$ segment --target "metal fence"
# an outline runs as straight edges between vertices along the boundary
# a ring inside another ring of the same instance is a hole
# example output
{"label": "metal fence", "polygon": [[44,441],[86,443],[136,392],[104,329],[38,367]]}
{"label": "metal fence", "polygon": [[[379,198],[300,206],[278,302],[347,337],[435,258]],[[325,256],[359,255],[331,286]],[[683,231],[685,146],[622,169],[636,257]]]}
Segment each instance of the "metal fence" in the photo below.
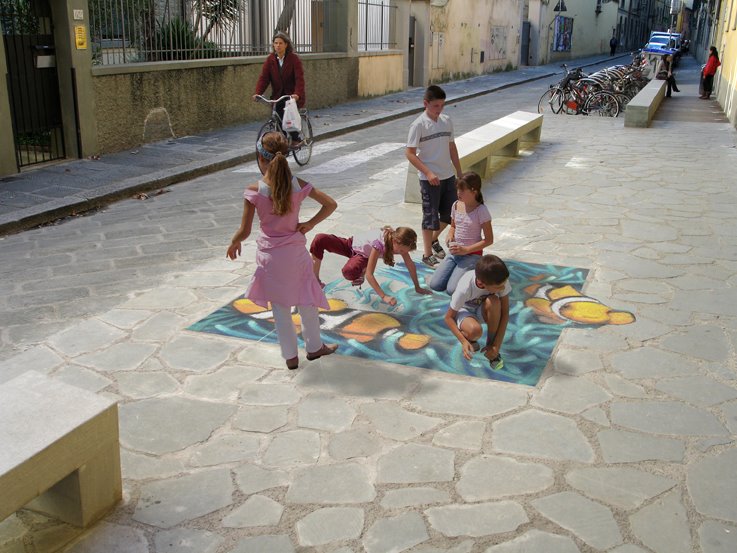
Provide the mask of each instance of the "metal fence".
{"label": "metal fence", "polygon": [[[270,51],[271,38],[284,8],[285,0],[89,0],[93,63],[97,65],[106,65],[177,60],[187,60],[262,55]],[[331,13],[335,13],[336,0],[296,0],[289,30],[296,51],[302,53],[330,51],[336,48],[336,42],[332,34]]]}
{"label": "metal fence", "polygon": [[397,6],[393,5],[391,0],[358,0],[358,28],[359,26],[358,47],[359,51],[371,51],[391,49],[396,48],[396,42],[392,28],[395,22]]}

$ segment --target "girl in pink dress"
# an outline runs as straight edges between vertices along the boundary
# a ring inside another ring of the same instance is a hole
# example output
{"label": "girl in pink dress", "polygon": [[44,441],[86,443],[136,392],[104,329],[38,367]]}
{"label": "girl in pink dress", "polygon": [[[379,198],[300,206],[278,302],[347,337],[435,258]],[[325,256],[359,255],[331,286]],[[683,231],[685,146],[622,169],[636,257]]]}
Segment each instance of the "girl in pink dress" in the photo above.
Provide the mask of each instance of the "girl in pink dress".
{"label": "girl in pink dress", "polygon": [[[266,308],[271,305],[282,355],[289,369],[296,369],[299,363],[296,332],[291,313],[292,306],[296,306],[301,318],[302,334],[307,352],[307,360],[313,360],[332,353],[337,349],[337,344],[323,344],[320,334],[318,307],[329,309],[329,304],[313,272],[312,259],[306,248],[305,234],[330,215],[338,205],[331,197],[292,175],[287,162],[288,145],[281,133],[268,133],[257,143],[258,163],[264,177],[258,183],[248,186],[244,193],[244,209],[241,226],[234,236],[226,256],[234,260],[241,254],[241,244],[251,233],[254,214],[258,214],[261,234],[257,240],[256,268],[245,296],[256,304]],[[299,206],[306,197],[310,197],[323,207],[307,222],[299,223]]]}

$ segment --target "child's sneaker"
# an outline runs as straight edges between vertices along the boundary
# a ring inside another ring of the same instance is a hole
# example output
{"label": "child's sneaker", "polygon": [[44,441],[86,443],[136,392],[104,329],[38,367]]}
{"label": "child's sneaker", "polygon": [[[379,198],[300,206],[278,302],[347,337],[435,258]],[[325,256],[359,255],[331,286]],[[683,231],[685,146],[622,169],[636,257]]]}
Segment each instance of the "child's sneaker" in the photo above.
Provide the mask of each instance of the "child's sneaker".
{"label": "child's sneaker", "polygon": [[477,352],[480,350],[480,346],[478,342],[476,341],[471,341],[470,343],[473,351],[476,352]]}
{"label": "child's sneaker", "polygon": [[446,257],[446,253],[440,244],[437,240],[432,243],[432,245],[433,255],[437,258],[435,259],[441,260],[445,258]]}
{"label": "child's sneaker", "polygon": [[492,360],[489,361],[490,367],[493,371],[498,371],[502,369],[504,365],[503,359],[502,359],[501,355],[497,355],[497,357]]}
{"label": "child's sneaker", "polygon": [[432,269],[435,269],[439,263],[439,261],[436,257],[435,255],[431,254],[431,255],[422,257],[422,262],[427,266]]}

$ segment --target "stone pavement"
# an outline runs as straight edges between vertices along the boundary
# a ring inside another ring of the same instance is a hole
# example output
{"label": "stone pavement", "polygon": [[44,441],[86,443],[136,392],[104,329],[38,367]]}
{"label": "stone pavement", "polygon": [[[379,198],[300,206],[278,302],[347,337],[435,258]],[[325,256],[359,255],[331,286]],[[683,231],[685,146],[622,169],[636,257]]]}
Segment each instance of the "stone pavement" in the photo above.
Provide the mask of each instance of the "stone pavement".
{"label": "stone pavement", "polygon": [[[263,120],[192,136],[185,136],[148,144],[126,151],[101,156],[99,160],[83,159],[48,165],[0,179],[0,235],[20,230],[99,207],[113,201],[129,197],[136,193],[155,190],[233,166],[255,158],[255,139]],[[381,123],[421,111],[423,88],[416,88],[401,92],[310,111],[315,137],[321,140],[353,130]],[[541,66],[523,67],[514,71],[491,74],[444,84],[450,102],[466,99],[523,83],[548,77],[561,72],[559,63]],[[576,64],[586,67],[602,62],[629,63],[629,53],[612,58],[598,56],[576,60]]]}
{"label": "stone pavement", "polygon": [[[31,369],[120,400],[124,502],[88,533],[23,510],[0,524],[0,552],[130,553],[368,552],[538,553],[727,553],[737,550],[737,360],[737,238],[735,176],[737,133],[727,122],[656,120],[649,129],[624,129],[622,120],[546,115],[541,142],[499,170],[483,189],[494,218],[495,252],[505,258],[590,268],[586,292],[612,306],[634,312],[638,322],[623,327],[566,328],[538,387],[532,388],[461,377],[335,355],[286,371],[275,346],[189,332],[185,327],[240,294],[253,268],[254,248],[247,243],[242,264],[221,259],[227,236],[217,243],[218,251],[122,303],[73,324],[19,354],[0,362],[0,382]],[[382,178],[340,189],[338,211],[318,230],[346,234],[360,221],[394,225],[419,220],[419,206],[402,203],[404,173],[384,164]],[[482,119],[499,100],[486,95],[464,103],[463,126]],[[176,217],[175,191],[160,198],[157,209],[166,217]],[[680,100],[697,95],[695,84],[684,81]],[[51,229],[75,236],[74,226]],[[372,133],[398,132],[384,124]]]}

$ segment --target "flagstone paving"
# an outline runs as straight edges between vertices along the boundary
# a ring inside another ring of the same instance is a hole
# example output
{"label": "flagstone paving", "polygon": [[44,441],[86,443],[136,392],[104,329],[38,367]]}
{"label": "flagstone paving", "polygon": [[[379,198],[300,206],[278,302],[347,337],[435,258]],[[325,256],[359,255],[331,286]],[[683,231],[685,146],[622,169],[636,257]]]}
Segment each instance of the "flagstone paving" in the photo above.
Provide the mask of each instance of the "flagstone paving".
{"label": "flagstone paving", "polygon": [[[612,307],[636,313],[633,325],[565,329],[537,387],[520,386],[335,355],[286,371],[277,346],[190,332],[185,328],[238,294],[253,269],[255,251],[246,248],[244,263],[224,263],[221,252],[97,314],[63,328],[27,350],[0,362],[0,382],[32,369],[119,400],[124,497],[120,505],[86,533],[24,509],[0,523],[0,551],[87,553],[298,553],[523,553],[732,553],[737,547],[737,288],[737,189],[733,169],[737,164],[737,133],[729,124],[656,121],[650,129],[624,129],[621,120],[546,117],[541,142],[494,175],[483,191],[494,216],[495,252],[506,258],[542,263],[563,263],[591,270],[585,290]],[[369,214],[352,196],[367,190],[344,191],[338,214],[326,221],[324,231],[344,233],[359,215],[378,225],[419,221],[419,206],[402,204],[403,172],[371,183],[371,195],[393,208]],[[491,107],[482,98],[452,112],[457,119],[478,118]],[[371,130],[391,142],[403,126],[386,124]],[[157,199],[164,208],[177,199],[176,191]],[[50,262],[66,263],[65,254],[59,251]],[[402,163],[400,151],[387,165]]]}

